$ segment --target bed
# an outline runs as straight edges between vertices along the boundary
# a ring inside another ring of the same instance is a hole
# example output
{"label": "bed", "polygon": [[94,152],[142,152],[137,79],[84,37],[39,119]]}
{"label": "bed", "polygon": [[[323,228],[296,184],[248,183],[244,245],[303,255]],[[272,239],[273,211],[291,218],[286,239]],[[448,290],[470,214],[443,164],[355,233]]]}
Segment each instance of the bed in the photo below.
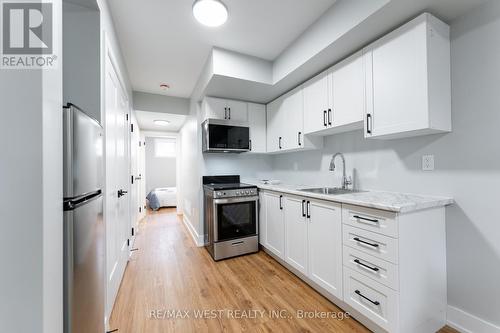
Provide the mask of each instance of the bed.
{"label": "bed", "polygon": [[164,188],[155,188],[148,194],[146,198],[148,202],[150,208],[155,211],[162,207],[175,207],[177,204],[177,194],[176,187],[168,187]]}

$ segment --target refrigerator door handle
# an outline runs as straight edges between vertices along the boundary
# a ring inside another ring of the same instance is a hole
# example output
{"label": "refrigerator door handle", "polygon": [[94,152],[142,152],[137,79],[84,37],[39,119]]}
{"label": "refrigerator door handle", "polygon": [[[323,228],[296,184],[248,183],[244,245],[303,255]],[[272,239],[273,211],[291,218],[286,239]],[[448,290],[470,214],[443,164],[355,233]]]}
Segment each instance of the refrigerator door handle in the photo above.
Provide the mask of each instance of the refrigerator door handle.
{"label": "refrigerator door handle", "polygon": [[86,194],[75,198],[65,199],[63,203],[63,210],[66,211],[70,211],[75,209],[84,204],[85,204],[90,201],[97,198],[102,195],[102,191],[100,189],[96,191],[89,193]]}

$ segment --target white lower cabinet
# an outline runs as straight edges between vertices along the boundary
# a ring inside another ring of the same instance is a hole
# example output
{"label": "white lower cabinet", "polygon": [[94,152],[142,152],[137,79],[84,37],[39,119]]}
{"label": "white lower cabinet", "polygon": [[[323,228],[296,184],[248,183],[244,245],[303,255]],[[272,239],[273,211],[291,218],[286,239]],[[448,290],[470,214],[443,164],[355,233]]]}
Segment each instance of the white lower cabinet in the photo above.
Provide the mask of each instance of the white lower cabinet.
{"label": "white lower cabinet", "polygon": [[395,291],[387,287],[372,280],[364,275],[354,271],[348,268],[344,268],[344,301],[358,311],[382,328],[393,333],[397,331],[398,308],[398,297]]}
{"label": "white lower cabinet", "polygon": [[403,214],[399,214],[373,209],[343,204],[343,252],[344,302],[388,332],[405,332],[415,333],[436,332],[446,324],[446,309],[447,305],[446,288],[446,245],[444,207]]}
{"label": "white lower cabinet", "polygon": [[275,192],[265,192],[264,197],[266,210],[265,219],[265,233],[264,246],[279,258],[284,259],[285,235],[284,212],[283,199],[283,195]]}
{"label": "white lower cabinet", "polygon": [[336,203],[330,203],[310,200],[308,205],[309,222],[308,238],[309,260],[309,278],[323,288],[333,295],[341,299],[342,297],[342,233],[341,210],[341,205]]}
{"label": "white lower cabinet", "polygon": [[301,198],[293,196],[286,196],[284,213],[285,219],[285,261],[303,274],[307,275],[308,262],[308,222],[306,216],[306,201]]}
{"label": "white lower cabinet", "polygon": [[305,197],[265,190],[260,192],[261,204],[260,220],[261,232],[260,241],[264,248],[329,299],[343,301],[339,306],[344,306],[346,311],[354,310],[352,314],[373,331],[421,333],[436,332],[446,324],[446,310],[447,306],[445,208],[441,207],[404,214],[357,206],[313,199]]}

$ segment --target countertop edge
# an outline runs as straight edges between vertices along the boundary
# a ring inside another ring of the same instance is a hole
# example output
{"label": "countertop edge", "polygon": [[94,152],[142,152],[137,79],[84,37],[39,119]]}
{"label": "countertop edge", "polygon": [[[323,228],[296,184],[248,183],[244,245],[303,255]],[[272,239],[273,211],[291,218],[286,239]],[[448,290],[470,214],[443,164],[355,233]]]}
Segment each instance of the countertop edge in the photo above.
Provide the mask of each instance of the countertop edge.
{"label": "countertop edge", "polygon": [[[428,200],[424,202],[416,202],[403,205],[394,205],[389,203],[377,202],[369,202],[348,197],[351,196],[356,195],[356,193],[350,194],[332,195],[328,195],[304,192],[296,189],[291,189],[289,184],[280,184],[276,185],[268,184],[263,184],[257,181],[247,180],[243,182],[257,186],[259,189],[284,193],[321,200],[358,206],[377,209],[399,213],[408,213],[416,211],[430,209],[450,205],[454,203],[454,199],[447,197],[428,196],[415,194],[411,194],[400,192],[378,191],[367,191],[362,193],[375,193],[402,195],[400,194],[411,195]],[[299,188],[308,186],[293,186]]]}

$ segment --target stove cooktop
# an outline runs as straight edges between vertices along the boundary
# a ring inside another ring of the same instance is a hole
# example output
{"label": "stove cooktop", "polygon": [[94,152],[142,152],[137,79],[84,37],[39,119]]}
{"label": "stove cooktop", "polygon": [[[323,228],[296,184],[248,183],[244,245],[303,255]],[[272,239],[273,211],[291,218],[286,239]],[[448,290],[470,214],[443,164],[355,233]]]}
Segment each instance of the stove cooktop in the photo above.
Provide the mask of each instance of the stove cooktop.
{"label": "stove cooktop", "polygon": [[240,183],[229,183],[225,184],[215,183],[210,183],[208,184],[204,184],[204,186],[214,191],[225,190],[249,189],[257,188],[257,186],[248,184]]}

